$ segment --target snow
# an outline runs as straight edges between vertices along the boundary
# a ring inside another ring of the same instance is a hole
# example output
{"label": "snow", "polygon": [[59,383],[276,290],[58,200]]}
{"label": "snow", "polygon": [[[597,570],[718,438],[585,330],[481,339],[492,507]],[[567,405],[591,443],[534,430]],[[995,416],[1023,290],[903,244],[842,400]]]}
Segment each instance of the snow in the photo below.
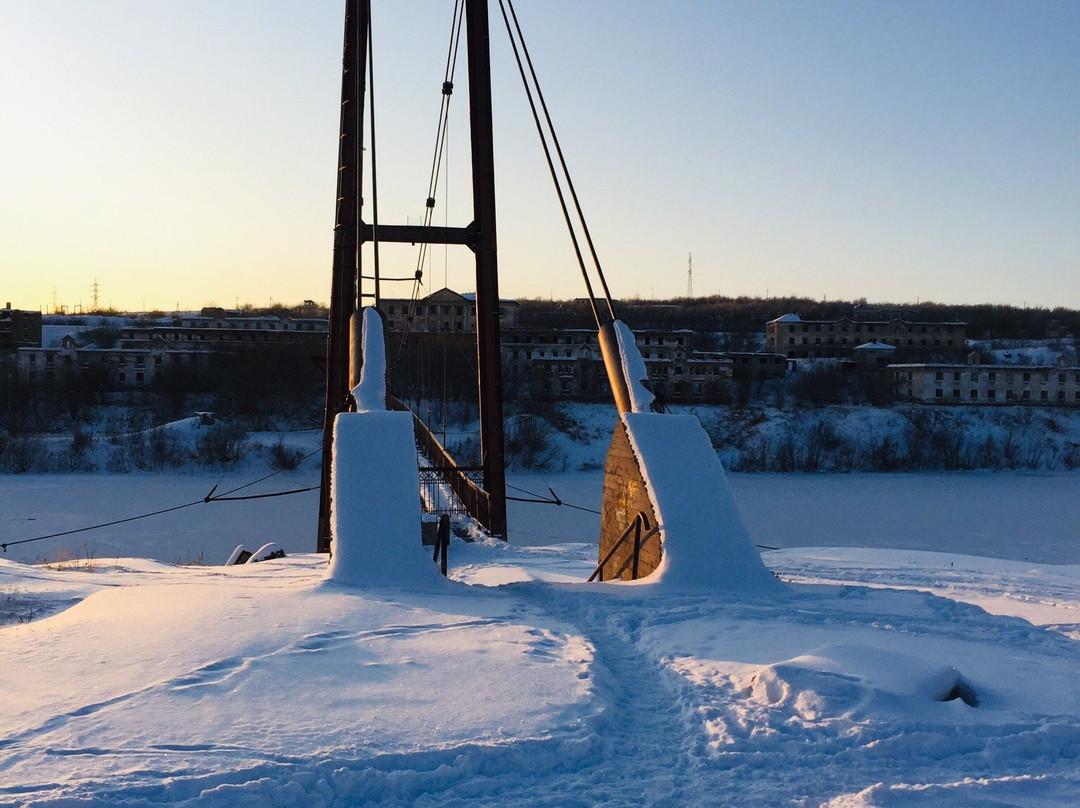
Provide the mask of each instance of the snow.
{"label": "snow", "polygon": [[331,480],[332,516],[332,557],[327,572],[327,580],[339,584],[393,588],[412,588],[439,583],[437,571],[424,554],[420,539],[421,510],[417,483],[418,473],[412,417],[410,413],[384,410],[341,414],[336,417]]}
{"label": "snow", "polygon": [[[34,597],[82,598],[52,618],[2,628],[0,672],[0,804],[53,805],[652,805],[1067,805],[1080,798],[1080,698],[1073,687],[1080,665],[1075,622],[1080,611],[1080,567],[1025,565],[950,554],[828,549],[766,553],[769,564],[789,582],[790,596],[775,601],[582,582],[595,558],[595,545],[520,547],[496,542],[453,545],[451,583],[437,594],[322,586],[325,558],[304,554],[237,567],[183,567],[130,558],[102,564],[92,573],[0,563],[0,581],[35,585]],[[988,613],[970,603],[1005,588],[1048,594],[1044,623]],[[971,684],[980,706],[934,700],[956,676]]]}
{"label": "snow", "polygon": [[613,324],[619,348],[621,365],[626,380],[631,401],[632,411],[638,413],[648,413],[655,396],[644,386],[648,379],[648,372],[643,359],[637,347],[634,335],[626,325],[620,320],[615,320]]}
{"label": "snow", "polygon": [[646,483],[645,487],[661,529],[663,557],[654,577],[671,591],[752,592],[756,594],[780,594],[781,586],[763,565],[744,525],[722,468],[708,436],[695,416],[635,412],[620,415]]}
{"label": "snow", "polygon": [[363,363],[359,382],[352,392],[359,412],[386,409],[386,352],[383,322],[377,310],[369,306],[361,310],[362,324],[362,335],[361,339]]}
{"label": "snow", "polygon": [[[597,516],[583,509],[599,506],[601,472],[511,475],[512,484],[537,493],[553,488],[566,507],[511,502],[511,542],[452,540],[449,582],[416,583],[435,568],[419,544],[415,522],[382,528],[350,520],[349,530],[385,532],[386,544],[370,535],[377,570],[351,570],[363,586],[326,585],[327,559],[313,554],[316,494],[242,502],[199,503],[215,483],[221,492],[247,481],[245,473],[0,475],[0,541],[10,541],[191,501],[189,508],[76,536],[8,548],[0,569],[0,806],[539,806],[903,806],[1059,806],[1080,804],[1080,542],[1077,473],[729,475],[702,491],[721,493],[710,517],[666,501],[669,483],[711,473],[683,417],[628,414],[636,450],[650,456],[657,508],[668,525],[735,524],[744,541],[770,545],[758,562],[784,582],[783,596],[701,585],[715,573],[679,558],[681,547],[715,551],[719,532],[699,535],[708,548],[673,538],[671,565],[658,585],[584,582],[597,560]],[[339,440],[372,443],[389,457],[355,469],[343,501],[397,474],[404,453],[379,412],[349,415]],[[288,557],[230,567],[170,563],[199,556],[221,565],[239,542],[256,547],[277,540]],[[246,491],[300,487],[318,478],[310,463]],[[959,683],[971,688],[979,705],[936,700]],[[718,573],[754,566],[741,555]],[[86,549],[61,562],[57,548]]]}
{"label": "snow", "polygon": [[360,381],[353,390],[358,412],[340,414],[336,417],[331,479],[332,521],[331,559],[326,572],[326,581],[344,585],[404,589],[434,586],[442,582],[433,566],[425,559],[420,539],[421,507],[417,483],[418,470],[412,413],[386,410],[386,358],[382,318],[373,306],[362,309],[362,367]]}

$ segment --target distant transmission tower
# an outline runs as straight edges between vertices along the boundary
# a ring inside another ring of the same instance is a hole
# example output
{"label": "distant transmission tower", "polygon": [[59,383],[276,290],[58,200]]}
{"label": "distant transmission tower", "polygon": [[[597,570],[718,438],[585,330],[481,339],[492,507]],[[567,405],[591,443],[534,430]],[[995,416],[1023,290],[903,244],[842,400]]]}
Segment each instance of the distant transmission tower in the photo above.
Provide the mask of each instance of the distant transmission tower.
{"label": "distant transmission tower", "polygon": [[91,286],[92,296],[92,303],[94,312],[99,311],[99,284],[96,277]]}
{"label": "distant transmission tower", "polygon": [[692,298],[693,296],[692,260],[692,253],[688,255],[687,289],[687,298]]}

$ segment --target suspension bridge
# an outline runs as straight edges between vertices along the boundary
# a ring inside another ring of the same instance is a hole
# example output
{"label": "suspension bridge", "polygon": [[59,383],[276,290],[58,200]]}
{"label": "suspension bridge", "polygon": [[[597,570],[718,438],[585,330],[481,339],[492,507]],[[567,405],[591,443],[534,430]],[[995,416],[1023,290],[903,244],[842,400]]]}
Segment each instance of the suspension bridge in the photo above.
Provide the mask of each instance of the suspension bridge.
{"label": "suspension bridge", "polygon": [[[381,223],[378,211],[378,161],[370,0],[347,0],[345,14],[337,197],[331,293],[321,490],[317,550],[332,553],[331,571],[383,582],[395,580],[404,546],[422,541],[417,480],[437,485],[492,536],[507,540],[513,537],[507,522],[491,84],[489,0],[457,0],[454,6],[433,159],[422,224]],[[590,580],[638,579],[664,567],[665,580],[687,576],[723,587],[738,587],[769,576],[745,531],[710,440],[694,416],[662,414],[648,387],[644,363],[629,329],[618,319],[611,292],[572,180],[512,0],[494,0],[510,44],[593,315],[615,408],[616,424],[606,463],[597,567]],[[474,256],[480,464],[474,467],[458,463],[417,416],[400,403],[388,381],[388,367],[402,358],[387,345],[386,326],[378,310],[384,283],[412,283],[414,306],[423,279],[424,255],[431,245],[467,246]],[[458,226],[435,226],[432,221],[461,44],[466,54],[473,210],[471,221]],[[418,244],[420,255],[411,274],[382,271],[379,246],[385,243]],[[703,563],[716,571],[712,577],[700,575]]]}

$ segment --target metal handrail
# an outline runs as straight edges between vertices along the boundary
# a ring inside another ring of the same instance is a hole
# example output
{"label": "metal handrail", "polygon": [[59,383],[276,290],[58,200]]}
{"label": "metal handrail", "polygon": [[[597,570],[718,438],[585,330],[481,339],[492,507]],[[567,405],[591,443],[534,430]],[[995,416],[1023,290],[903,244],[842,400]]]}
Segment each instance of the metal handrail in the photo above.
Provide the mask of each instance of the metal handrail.
{"label": "metal handrail", "polygon": [[[600,576],[599,580],[603,581],[603,568],[611,559],[617,551],[634,531],[637,535],[635,553],[630,557],[636,562],[640,546],[649,538],[660,530],[661,526],[657,524],[643,539],[640,532],[642,527],[648,527],[649,521],[647,514],[639,512],[622,533],[620,537],[605,556],[599,563],[587,580],[588,583]],[[615,575],[619,575],[625,568],[626,562]]]}
{"label": "metal handrail", "polygon": [[441,574],[446,577],[448,573],[448,551],[450,544],[450,536],[451,528],[449,515],[443,514],[439,518],[435,547],[433,555],[433,561],[439,564]]}
{"label": "metal handrail", "polygon": [[442,472],[445,480],[464,507],[467,513],[485,527],[490,527],[491,519],[490,494],[468,478],[467,474],[458,466],[452,457],[415,413],[394,397],[388,395],[387,402],[388,409],[410,412],[413,418],[414,432],[422,449],[434,467]]}
{"label": "metal handrail", "polygon": [[638,579],[638,572],[637,565],[640,551],[645,545],[654,535],[658,535],[661,530],[662,525],[657,525],[644,535],[637,539],[635,544],[634,553],[625,560],[618,570],[614,573],[613,578],[618,578],[626,568],[629,563],[633,561],[633,565],[632,580]]}

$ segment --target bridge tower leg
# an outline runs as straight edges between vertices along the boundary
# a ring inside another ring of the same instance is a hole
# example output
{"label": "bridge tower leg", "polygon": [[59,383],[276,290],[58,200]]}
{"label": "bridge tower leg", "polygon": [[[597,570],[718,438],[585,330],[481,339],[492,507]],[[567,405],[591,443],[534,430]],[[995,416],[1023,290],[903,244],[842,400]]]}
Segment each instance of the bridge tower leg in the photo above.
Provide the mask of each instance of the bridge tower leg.
{"label": "bridge tower leg", "polygon": [[489,42],[488,0],[466,0],[465,9],[468,63],[474,216],[476,272],[476,314],[482,466],[484,475],[484,488],[490,496],[490,523],[486,526],[492,534],[505,539],[507,535],[502,370],[499,324],[499,299],[497,265],[496,220]]}
{"label": "bridge tower leg", "polygon": [[[464,0],[468,64],[474,219],[467,227],[450,227],[378,225],[378,239],[383,242],[467,245],[474,251],[476,262],[476,307],[481,453],[489,517],[485,527],[494,535],[507,538],[502,370],[499,325],[499,303],[488,11],[488,0]],[[331,482],[335,416],[345,410],[349,389],[349,321],[356,308],[361,244],[375,237],[374,227],[361,218],[363,110],[371,0],[347,0],[341,103],[338,191],[327,367],[327,381],[321,494],[317,549],[321,552],[329,552],[332,509]]]}
{"label": "bridge tower leg", "polygon": [[359,249],[360,204],[362,181],[361,149],[368,34],[370,19],[370,0],[346,0],[340,120],[339,156],[329,331],[326,360],[326,383],[323,434],[321,485],[317,546],[317,552],[329,552],[331,541],[331,482],[335,417],[345,410],[349,387],[349,322],[356,308]]}

